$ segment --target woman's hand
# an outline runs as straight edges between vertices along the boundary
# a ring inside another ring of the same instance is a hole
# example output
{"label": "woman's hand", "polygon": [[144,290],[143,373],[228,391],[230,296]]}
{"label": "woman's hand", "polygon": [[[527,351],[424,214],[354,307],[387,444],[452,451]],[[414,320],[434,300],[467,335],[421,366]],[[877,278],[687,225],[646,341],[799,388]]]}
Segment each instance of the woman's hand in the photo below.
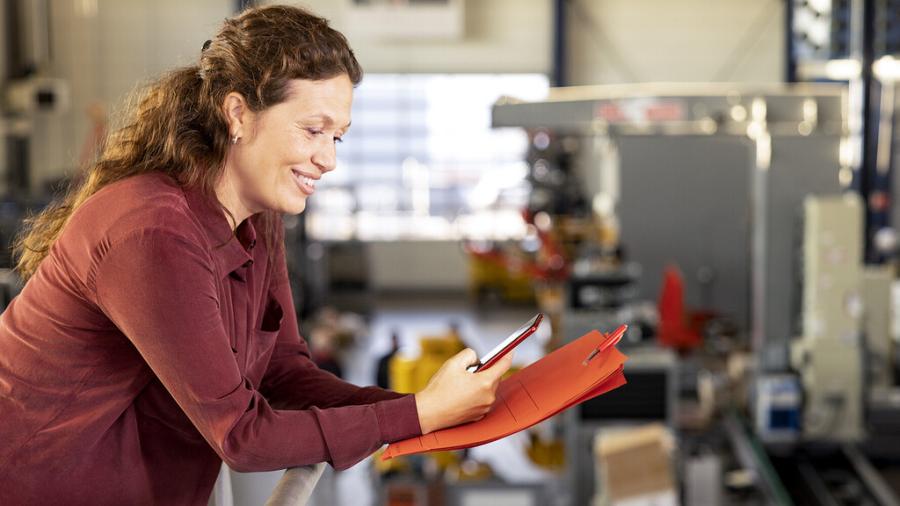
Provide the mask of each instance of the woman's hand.
{"label": "woman's hand", "polygon": [[508,354],[486,370],[475,373],[466,371],[467,367],[477,362],[477,354],[471,349],[465,349],[446,361],[431,379],[425,389],[415,395],[420,425],[423,435],[443,428],[481,419],[490,411],[495,399],[496,390],[503,374],[510,368],[512,361],[512,353]]}

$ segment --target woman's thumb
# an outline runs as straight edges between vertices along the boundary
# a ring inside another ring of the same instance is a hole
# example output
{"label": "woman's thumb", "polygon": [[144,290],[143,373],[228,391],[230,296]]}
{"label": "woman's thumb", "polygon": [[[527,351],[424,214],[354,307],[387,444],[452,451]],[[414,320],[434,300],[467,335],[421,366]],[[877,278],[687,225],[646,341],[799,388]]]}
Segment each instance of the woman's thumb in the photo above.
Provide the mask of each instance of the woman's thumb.
{"label": "woman's thumb", "polygon": [[478,358],[476,353],[472,348],[467,348],[457,353],[453,358],[453,360],[459,363],[464,367],[467,367],[477,362]]}

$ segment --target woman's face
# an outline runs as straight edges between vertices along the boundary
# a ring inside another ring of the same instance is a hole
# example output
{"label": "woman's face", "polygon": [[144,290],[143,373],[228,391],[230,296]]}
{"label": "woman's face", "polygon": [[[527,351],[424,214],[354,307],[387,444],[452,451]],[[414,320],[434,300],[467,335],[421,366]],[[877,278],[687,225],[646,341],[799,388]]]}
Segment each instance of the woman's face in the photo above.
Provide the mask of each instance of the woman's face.
{"label": "woman's face", "polygon": [[286,101],[256,113],[249,111],[242,99],[236,99],[233,94],[226,98],[225,109],[230,121],[231,135],[240,137],[236,144],[231,145],[226,161],[224,174],[217,191],[222,202],[239,222],[248,216],[266,210],[294,214],[302,212],[306,206],[306,199],[314,193],[317,180],[335,168],[335,145],[349,128],[353,86],[346,74],[320,81],[294,80],[289,83]]}

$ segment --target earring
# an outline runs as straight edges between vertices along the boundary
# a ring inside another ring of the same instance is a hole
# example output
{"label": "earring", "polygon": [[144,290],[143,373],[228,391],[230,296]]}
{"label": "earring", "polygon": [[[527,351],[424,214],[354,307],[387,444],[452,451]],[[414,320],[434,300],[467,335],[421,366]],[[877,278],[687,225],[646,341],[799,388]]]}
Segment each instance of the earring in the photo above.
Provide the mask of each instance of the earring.
{"label": "earring", "polygon": [[231,138],[231,142],[233,145],[237,143],[240,137],[237,135],[236,135]]}

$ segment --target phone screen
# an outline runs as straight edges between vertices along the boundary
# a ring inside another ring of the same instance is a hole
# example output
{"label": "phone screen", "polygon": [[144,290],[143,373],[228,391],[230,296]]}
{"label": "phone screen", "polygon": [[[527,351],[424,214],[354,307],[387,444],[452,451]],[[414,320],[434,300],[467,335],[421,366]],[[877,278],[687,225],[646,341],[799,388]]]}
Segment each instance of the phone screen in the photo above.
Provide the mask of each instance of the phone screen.
{"label": "phone screen", "polygon": [[470,372],[476,372],[491,366],[525,339],[535,332],[540,325],[543,317],[543,313],[538,313],[485,355],[480,358],[479,363],[473,365],[466,368]]}

